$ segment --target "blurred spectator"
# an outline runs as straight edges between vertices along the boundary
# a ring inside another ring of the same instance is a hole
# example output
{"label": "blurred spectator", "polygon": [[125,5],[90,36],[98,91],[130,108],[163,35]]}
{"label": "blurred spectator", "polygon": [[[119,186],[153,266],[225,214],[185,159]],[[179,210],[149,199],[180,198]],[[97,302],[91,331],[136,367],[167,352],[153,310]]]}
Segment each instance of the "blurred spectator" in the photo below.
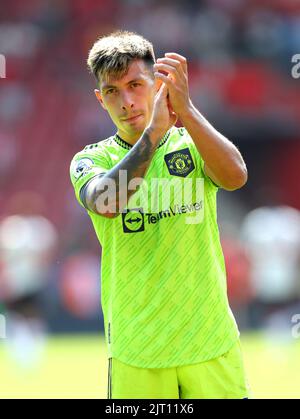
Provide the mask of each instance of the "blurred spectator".
{"label": "blurred spectator", "polygon": [[21,84],[17,83],[7,83],[1,88],[0,95],[0,120],[4,124],[13,127],[18,123],[29,117],[30,114],[33,108],[33,99],[30,90]]}
{"label": "blurred spectator", "polygon": [[60,296],[66,308],[75,316],[81,318],[86,318],[93,317],[99,313],[100,309],[100,289],[99,272],[100,270],[99,257],[87,252],[83,252],[79,253],[73,254],[65,259],[62,269],[59,284]]}
{"label": "blurred spectator", "polygon": [[256,297],[254,308],[256,317],[256,326],[264,326],[269,317],[285,307],[294,303],[299,299],[300,281],[299,271],[300,241],[300,212],[293,208],[283,205],[281,206],[270,206],[262,207],[252,210],[245,218],[242,228],[242,238],[251,262],[251,279]]}
{"label": "blurred spectator", "polygon": [[1,53],[7,56],[12,57],[16,56],[21,58],[32,57],[38,50],[41,46],[40,44],[42,39],[41,32],[37,27],[31,24],[27,23],[2,23],[0,26],[0,49]]}
{"label": "blurred spectator", "polygon": [[226,267],[227,279],[227,286],[229,302],[235,316],[238,320],[239,329],[251,328],[251,319],[249,315],[249,306],[254,297],[254,294],[250,277],[250,260],[241,242],[237,238],[226,236],[228,237],[222,238],[222,245]]}
{"label": "blurred spectator", "polygon": [[34,195],[29,193],[20,195],[15,202],[23,203],[25,209],[19,213],[5,217],[0,224],[0,246],[1,254],[0,261],[1,265],[0,278],[0,299],[4,303],[7,317],[7,337],[6,342],[10,355],[23,367],[33,366],[38,360],[41,353],[45,330],[40,298],[47,279],[47,272],[52,261],[52,257],[57,238],[56,230],[49,220],[33,211]]}

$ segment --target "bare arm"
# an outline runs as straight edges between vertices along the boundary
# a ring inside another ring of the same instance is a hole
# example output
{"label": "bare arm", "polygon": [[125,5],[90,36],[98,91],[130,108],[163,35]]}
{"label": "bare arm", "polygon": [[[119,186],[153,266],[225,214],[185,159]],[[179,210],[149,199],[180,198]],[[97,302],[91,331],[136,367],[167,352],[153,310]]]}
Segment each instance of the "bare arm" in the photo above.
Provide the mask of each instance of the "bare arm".
{"label": "bare arm", "polygon": [[81,196],[82,201],[86,208],[95,213],[111,218],[116,217],[126,206],[130,196],[134,194],[137,190],[129,190],[128,186],[130,182],[136,178],[143,178],[149,166],[157,146],[160,140],[167,130],[174,124],[176,117],[175,113],[170,113],[167,101],[167,87],[163,84],[156,96],[154,104],[154,108],[151,122],[137,142],[121,161],[109,171],[103,175],[93,178],[83,189]]}
{"label": "bare arm", "polygon": [[[195,144],[205,163],[204,168],[207,175],[217,184],[227,190],[234,190],[243,186],[247,180],[247,169],[242,157],[237,148],[226,138],[215,129],[192,104],[189,95],[188,83],[187,62],[185,58],[178,54],[174,53],[167,53],[164,58],[157,59],[157,63],[154,67],[157,72],[155,76],[167,84],[169,90],[170,102],[174,110],[189,133]],[[169,76],[163,75],[162,71],[167,72]]]}
{"label": "bare arm", "polygon": [[204,166],[205,173],[218,185],[227,190],[234,190],[242,187],[247,182],[247,170],[243,159],[240,153],[233,143],[231,142],[214,128],[192,104],[187,112],[181,116],[181,121],[191,136],[195,144],[205,163]]}

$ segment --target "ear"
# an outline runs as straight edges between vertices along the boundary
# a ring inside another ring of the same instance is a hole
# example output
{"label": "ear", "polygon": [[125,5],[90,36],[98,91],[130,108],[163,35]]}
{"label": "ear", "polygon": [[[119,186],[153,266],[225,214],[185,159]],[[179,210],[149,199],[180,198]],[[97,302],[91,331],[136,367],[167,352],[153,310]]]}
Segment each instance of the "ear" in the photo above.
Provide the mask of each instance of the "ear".
{"label": "ear", "polygon": [[101,95],[100,90],[96,89],[94,89],[94,92],[97,99],[103,108],[104,109],[106,110],[106,108],[103,102],[102,96]]}

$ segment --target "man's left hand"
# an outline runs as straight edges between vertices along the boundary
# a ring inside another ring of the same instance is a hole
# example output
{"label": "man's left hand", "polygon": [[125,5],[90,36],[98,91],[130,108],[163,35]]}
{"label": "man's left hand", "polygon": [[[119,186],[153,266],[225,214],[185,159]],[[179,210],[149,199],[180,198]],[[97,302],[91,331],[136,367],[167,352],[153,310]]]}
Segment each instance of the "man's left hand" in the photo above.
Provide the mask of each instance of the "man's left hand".
{"label": "man's left hand", "polygon": [[[189,95],[187,63],[186,58],[176,53],[166,53],[164,58],[158,58],[155,65],[154,64],[155,77],[163,82],[167,84],[169,95],[169,101],[175,113],[180,117],[188,112],[191,106],[191,101]],[[167,73],[167,75],[162,73],[162,72]]]}

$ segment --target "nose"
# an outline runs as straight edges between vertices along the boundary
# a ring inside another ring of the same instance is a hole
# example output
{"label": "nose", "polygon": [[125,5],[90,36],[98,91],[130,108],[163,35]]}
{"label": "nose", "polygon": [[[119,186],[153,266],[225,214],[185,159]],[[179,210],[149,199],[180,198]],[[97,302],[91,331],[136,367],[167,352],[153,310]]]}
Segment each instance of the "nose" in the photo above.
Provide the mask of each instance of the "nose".
{"label": "nose", "polygon": [[123,93],[121,101],[121,105],[123,110],[127,111],[133,108],[134,106],[133,100],[131,96],[128,92],[124,92],[126,93]]}

